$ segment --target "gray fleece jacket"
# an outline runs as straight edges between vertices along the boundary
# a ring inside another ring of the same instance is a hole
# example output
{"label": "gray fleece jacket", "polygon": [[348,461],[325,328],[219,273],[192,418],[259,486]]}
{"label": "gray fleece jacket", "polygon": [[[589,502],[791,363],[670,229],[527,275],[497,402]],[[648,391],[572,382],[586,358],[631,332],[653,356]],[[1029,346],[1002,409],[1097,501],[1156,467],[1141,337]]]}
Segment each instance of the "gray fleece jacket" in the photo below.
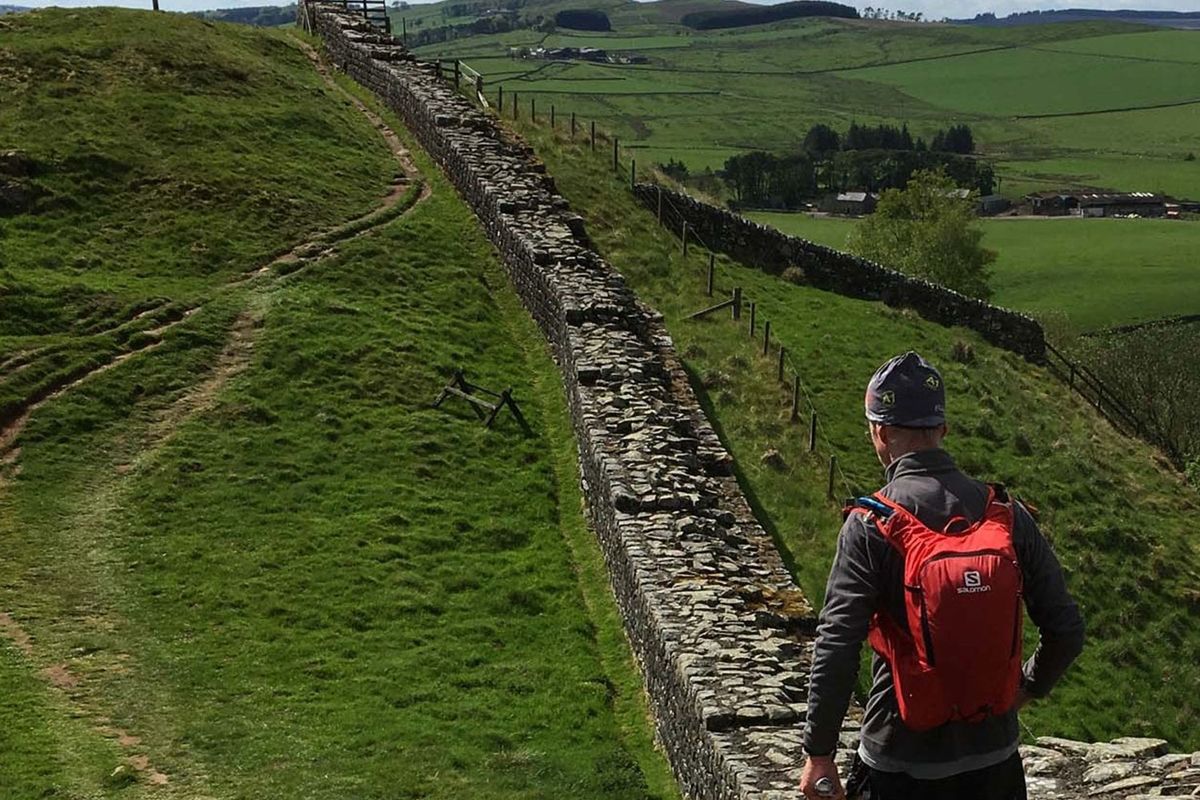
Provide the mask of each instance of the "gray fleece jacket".
{"label": "gray fleece jacket", "polygon": [[[857,678],[860,653],[873,614],[879,609],[906,627],[901,558],[866,515],[852,514],[843,524],[821,614],[809,687],[805,750],[814,755],[832,754]],[[919,779],[937,779],[990,766],[1008,758],[1017,748],[1019,731],[1016,711],[975,723],[951,722],[930,731],[915,732],[901,723],[889,665],[876,654],[873,660],[873,679],[862,726],[859,754],[870,767],[887,772],[905,772]],[[1035,697],[1045,697],[1082,649],[1085,627],[1079,609],[1067,590],[1061,566],[1028,510],[1015,502],[1014,545],[1023,575],[1026,610],[1040,632],[1040,645],[1024,665],[1024,688]],[[988,487],[961,473],[948,453],[939,449],[907,454],[889,465],[884,495],[912,512],[924,525],[939,531],[956,515],[975,521],[984,513]]]}

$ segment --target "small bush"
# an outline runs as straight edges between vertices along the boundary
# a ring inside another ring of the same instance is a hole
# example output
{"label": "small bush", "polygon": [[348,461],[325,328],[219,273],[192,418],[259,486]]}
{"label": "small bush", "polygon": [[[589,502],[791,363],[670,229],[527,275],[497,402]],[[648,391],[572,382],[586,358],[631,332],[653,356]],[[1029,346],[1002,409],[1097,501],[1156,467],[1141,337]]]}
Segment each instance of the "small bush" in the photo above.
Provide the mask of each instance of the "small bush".
{"label": "small bush", "polygon": [[1200,456],[1196,456],[1188,461],[1185,470],[1185,477],[1189,485],[1200,490]]}
{"label": "small bush", "polygon": [[1183,159],[1188,162],[1195,161],[1196,157],[1193,152],[1189,152]]}
{"label": "small bush", "polygon": [[781,277],[786,281],[793,284],[800,285],[807,283],[805,272],[800,266],[789,266],[782,272]]}
{"label": "small bush", "polygon": [[1019,431],[1014,436],[1013,443],[1014,451],[1021,456],[1029,456],[1033,454],[1033,449],[1032,444],[1029,438],[1023,431]]}
{"label": "small bush", "polygon": [[961,340],[957,340],[952,347],[951,354],[952,360],[964,364],[969,364],[974,363],[976,356],[972,345]]}

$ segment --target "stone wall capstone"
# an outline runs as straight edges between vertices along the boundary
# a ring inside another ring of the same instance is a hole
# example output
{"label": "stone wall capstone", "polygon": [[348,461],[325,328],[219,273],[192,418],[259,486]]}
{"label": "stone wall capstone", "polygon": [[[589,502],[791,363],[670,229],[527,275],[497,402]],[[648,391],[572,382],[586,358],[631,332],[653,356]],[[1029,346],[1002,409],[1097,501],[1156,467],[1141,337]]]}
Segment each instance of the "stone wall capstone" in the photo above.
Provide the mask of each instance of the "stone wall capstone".
{"label": "stone wall capstone", "polygon": [[[645,684],[660,743],[686,796],[700,800],[799,800],[798,781],[803,759],[801,744],[811,651],[812,609],[788,573],[774,543],[755,518],[732,473],[732,460],[703,414],[659,315],[639,302],[622,277],[593,250],[582,223],[527,147],[436,77],[434,68],[417,62],[400,44],[339,4],[302,0],[297,11],[300,24],[321,37],[334,62],[396,112],[448,175],[494,243],[516,291],[547,338],[559,364],[577,444],[589,519],[603,550],[614,593]],[[1200,754],[1166,754],[1162,740],[1126,739],[1099,745],[1047,738],[1028,750],[1031,798],[1072,800],[1091,796],[1182,795],[1200,787]],[[842,734],[842,765],[856,744],[855,709]]]}
{"label": "stone wall capstone", "polygon": [[1045,360],[1045,338],[1040,324],[1027,315],[971,298],[939,285],[909,276],[868,260],[829,248],[754,222],[729,211],[698,200],[686,194],[652,183],[637,183],[634,193],[645,206],[657,212],[661,192],[664,224],[679,234],[684,222],[709,247],[775,275],[792,265],[802,268],[808,285],[858,299],[881,301],[890,306],[911,308],[927,319],[949,326],[961,326],[973,329],[991,343],[1017,353],[1038,364]]}

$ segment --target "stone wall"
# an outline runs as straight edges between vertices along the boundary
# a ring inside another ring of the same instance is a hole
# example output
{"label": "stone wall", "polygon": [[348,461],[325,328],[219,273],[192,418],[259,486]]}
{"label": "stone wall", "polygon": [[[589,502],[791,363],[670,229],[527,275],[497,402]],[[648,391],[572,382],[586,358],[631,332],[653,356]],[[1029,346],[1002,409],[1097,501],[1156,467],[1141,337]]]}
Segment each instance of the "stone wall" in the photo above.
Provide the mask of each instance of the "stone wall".
{"label": "stone wall", "polygon": [[[394,42],[336,4],[300,3],[299,22],[320,35],[333,61],[400,115],[473,209],[498,250],[514,287],[550,343],[560,367],[577,442],[589,519],[600,541],[628,636],[641,668],[659,738],[684,793],[698,800],[797,800],[807,676],[811,654],[812,611],[785,568],[771,538],[758,523],[732,475],[731,459],[701,411],[659,315],[639,302],[620,275],[592,249],[583,226],[526,145],[507,133]],[[1164,742],[1132,739],[1105,746],[1046,739],[1043,750],[1030,749],[1031,797],[1070,799],[1132,787],[1145,792],[1191,787],[1200,773],[1200,755],[1162,757]],[[840,758],[853,749],[857,722],[847,721]]]}
{"label": "stone wall", "polygon": [[398,113],[471,206],[499,253],[517,292],[551,344],[561,370],[576,436],[590,521],[600,541],[630,642],[641,666],[660,741],[684,792],[695,798],[794,799],[802,760],[800,737],[804,718],[812,610],[789,575],[771,538],[758,523],[732,475],[731,459],[701,411],[659,315],[640,303],[620,275],[592,249],[582,223],[526,145],[511,136],[392,40],[334,5],[312,4],[299,17],[311,22],[334,62]]}
{"label": "stone wall", "polygon": [[944,325],[970,327],[992,343],[1039,363],[1045,360],[1045,341],[1041,325],[1028,316],[968,297],[938,285],[912,277],[872,262],[764,226],[721,208],[696,200],[688,195],[653,184],[638,183],[634,193],[643,204],[657,212],[662,193],[663,223],[679,235],[684,222],[711,248],[776,275],[791,265],[801,267],[808,285],[860,299],[881,301],[891,306],[911,308],[927,319]]}

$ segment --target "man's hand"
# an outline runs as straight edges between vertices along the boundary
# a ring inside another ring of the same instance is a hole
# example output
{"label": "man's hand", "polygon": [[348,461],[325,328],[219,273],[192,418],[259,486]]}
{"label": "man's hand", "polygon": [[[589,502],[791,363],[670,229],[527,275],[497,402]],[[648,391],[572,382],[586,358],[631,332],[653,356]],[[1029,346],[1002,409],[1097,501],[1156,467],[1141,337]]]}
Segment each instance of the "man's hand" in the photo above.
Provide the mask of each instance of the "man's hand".
{"label": "man's hand", "polygon": [[[836,765],[832,756],[813,756],[808,756],[801,775],[800,789],[807,800],[826,800],[831,797],[837,800],[845,800],[845,794],[841,784]],[[833,794],[819,794],[817,788],[817,781],[823,778],[829,778],[834,788]]]}

